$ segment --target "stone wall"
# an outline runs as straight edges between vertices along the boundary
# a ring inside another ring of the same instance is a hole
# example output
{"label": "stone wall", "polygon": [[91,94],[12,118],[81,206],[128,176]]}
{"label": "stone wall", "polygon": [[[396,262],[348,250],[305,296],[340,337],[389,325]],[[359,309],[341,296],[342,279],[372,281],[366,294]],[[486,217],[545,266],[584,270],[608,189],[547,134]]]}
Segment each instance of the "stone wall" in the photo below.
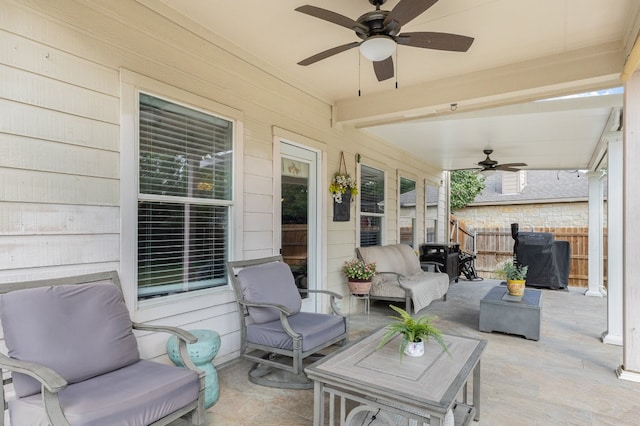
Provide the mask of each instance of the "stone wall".
{"label": "stone wall", "polygon": [[[472,229],[492,227],[509,227],[511,223],[519,223],[521,230],[526,231],[531,227],[588,227],[588,202],[580,202],[537,204],[480,206],[467,207],[455,212],[454,216],[461,222]],[[604,211],[606,224],[606,204]]]}

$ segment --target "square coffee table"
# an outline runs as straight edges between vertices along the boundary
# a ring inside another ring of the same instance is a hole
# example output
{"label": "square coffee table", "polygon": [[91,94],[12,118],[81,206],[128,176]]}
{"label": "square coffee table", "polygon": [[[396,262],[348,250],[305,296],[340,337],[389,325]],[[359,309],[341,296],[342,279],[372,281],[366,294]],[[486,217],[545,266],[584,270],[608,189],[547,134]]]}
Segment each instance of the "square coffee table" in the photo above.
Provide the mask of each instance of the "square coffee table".
{"label": "square coffee table", "polygon": [[505,286],[495,286],[480,302],[479,331],[490,332],[496,331],[523,336],[528,339],[537,341],[540,337],[542,302],[542,294],[541,290],[526,289],[521,299],[509,296]]}
{"label": "square coffee table", "polygon": [[[384,418],[397,417],[403,425],[412,420],[420,424],[428,424],[432,426],[441,426],[448,412],[452,410],[456,425],[468,425],[473,420],[480,420],[480,358],[487,341],[443,334],[443,338],[451,356],[444,352],[438,343],[431,341],[426,345],[424,356],[416,358],[405,356],[401,359],[399,353],[400,335],[393,339],[380,349],[376,348],[386,329],[382,328],[363,338],[321,359],[305,369],[306,374],[314,381],[314,426],[325,426],[325,395],[328,395],[329,408],[328,423],[334,425],[338,414],[338,425],[348,424],[361,413],[365,411],[379,412]],[[467,401],[467,383],[472,376],[473,405]],[[347,401],[357,405],[349,411]],[[461,394],[463,401],[456,401]]]}

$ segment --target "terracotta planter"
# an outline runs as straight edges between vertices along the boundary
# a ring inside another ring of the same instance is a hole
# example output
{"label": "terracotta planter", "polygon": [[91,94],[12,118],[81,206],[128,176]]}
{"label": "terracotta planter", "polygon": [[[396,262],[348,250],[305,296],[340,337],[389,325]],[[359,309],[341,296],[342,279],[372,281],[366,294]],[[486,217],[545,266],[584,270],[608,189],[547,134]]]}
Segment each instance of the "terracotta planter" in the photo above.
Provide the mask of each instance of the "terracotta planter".
{"label": "terracotta planter", "polygon": [[365,294],[369,294],[371,287],[371,281],[366,280],[348,279],[348,285],[350,293],[360,295]]}
{"label": "terracotta planter", "polygon": [[517,297],[523,296],[525,288],[525,280],[507,280],[507,287],[509,295],[514,296],[519,296]]}

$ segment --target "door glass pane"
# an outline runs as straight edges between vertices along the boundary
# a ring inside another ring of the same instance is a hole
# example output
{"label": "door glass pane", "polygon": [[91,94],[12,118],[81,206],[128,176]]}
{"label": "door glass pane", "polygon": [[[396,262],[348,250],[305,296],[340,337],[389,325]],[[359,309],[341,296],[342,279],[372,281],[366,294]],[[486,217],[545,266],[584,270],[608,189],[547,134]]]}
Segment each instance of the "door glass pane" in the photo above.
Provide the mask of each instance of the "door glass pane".
{"label": "door glass pane", "polygon": [[308,244],[309,172],[309,165],[304,162],[282,157],[281,163],[282,167],[281,188],[281,219],[282,230],[281,243],[283,260],[291,267],[298,288],[308,288],[307,275]]}

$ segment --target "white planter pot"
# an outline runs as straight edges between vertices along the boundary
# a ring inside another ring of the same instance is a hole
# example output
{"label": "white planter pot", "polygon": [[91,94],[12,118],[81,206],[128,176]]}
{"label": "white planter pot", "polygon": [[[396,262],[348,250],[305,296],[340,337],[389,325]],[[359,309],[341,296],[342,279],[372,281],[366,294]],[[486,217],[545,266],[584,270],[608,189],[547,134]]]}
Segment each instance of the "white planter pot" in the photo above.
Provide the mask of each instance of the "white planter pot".
{"label": "white planter pot", "polygon": [[422,341],[416,342],[409,342],[405,348],[404,353],[409,356],[415,357],[419,357],[424,355],[424,341],[420,340]]}

